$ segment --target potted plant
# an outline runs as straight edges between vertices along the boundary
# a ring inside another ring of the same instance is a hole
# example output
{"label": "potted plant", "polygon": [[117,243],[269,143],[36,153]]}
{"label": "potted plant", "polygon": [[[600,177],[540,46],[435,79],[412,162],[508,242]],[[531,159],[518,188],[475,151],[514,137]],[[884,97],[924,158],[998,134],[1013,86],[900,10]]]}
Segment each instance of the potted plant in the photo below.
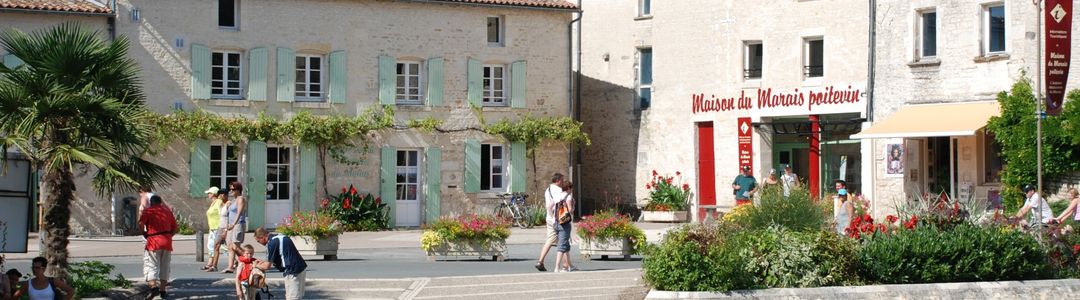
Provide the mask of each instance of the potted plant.
{"label": "potted plant", "polygon": [[386,203],[382,203],[381,198],[369,193],[358,193],[355,187],[351,185],[341,189],[341,193],[336,196],[330,197],[323,200],[320,205],[320,210],[328,214],[333,217],[341,223],[346,231],[375,231],[389,229],[389,208]]}
{"label": "potted plant", "polygon": [[292,237],[293,242],[301,255],[309,256],[314,255],[322,255],[325,260],[337,260],[338,237],[344,230],[344,226],[332,216],[323,212],[299,211],[287,218],[275,229],[279,233]]}
{"label": "potted plant", "polygon": [[454,218],[444,217],[436,221],[423,232],[421,239],[421,248],[427,253],[429,260],[433,261],[440,257],[458,257],[462,256],[491,257],[497,261],[501,261],[505,258],[506,246],[506,240],[510,235],[509,222],[490,216],[474,215],[470,214]]}
{"label": "potted plant", "polygon": [[692,194],[688,183],[682,183],[681,172],[675,172],[675,176],[662,176],[653,169],[651,181],[646,184],[646,189],[650,191],[648,200],[642,212],[642,216],[645,221],[656,222],[686,222],[688,218],[687,208]]}
{"label": "potted plant", "polygon": [[604,210],[592,215],[583,217],[577,226],[577,232],[582,241],[580,248],[582,256],[586,259],[590,259],[595,255],[600,255],[602,259],[607,259],[609,255],[620,255],[626,260],[644,246],[646,242],[646,237],[643,231],[634,224],[629,216],[618,214],[610,210]]}

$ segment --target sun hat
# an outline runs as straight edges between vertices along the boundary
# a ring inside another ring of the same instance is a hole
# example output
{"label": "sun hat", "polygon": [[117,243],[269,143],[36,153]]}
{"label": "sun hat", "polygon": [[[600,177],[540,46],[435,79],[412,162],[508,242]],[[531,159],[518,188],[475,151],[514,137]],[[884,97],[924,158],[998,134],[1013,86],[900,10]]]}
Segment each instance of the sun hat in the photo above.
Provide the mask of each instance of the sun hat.
{"label": "sun hat", "polygon": [[220,188],[213,186],[204,192],[206,194],[218,194]]}

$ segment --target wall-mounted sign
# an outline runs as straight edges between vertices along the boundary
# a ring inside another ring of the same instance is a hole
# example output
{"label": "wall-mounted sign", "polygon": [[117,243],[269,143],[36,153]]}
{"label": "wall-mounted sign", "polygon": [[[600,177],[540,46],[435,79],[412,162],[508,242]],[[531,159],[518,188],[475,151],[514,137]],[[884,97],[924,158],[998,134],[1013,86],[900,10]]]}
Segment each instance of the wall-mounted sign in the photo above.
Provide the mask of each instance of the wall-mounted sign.
{"label": "wall-mounted sign", "polygon": [[692,94],[692,109],[693,114],[717,112],[738,112],[745,111],[754,116],[776,116],[862,112],[866,107],[863,95],[864,90],[862,84],[851,84],[847,85],[837,85],[809,88],[780,89],[768,88],[761,88],[754,90],[742,90],[738,95]]}
{"label": "wall-mounted sign", "polygon": [[753,170],[752,139],[752,131],[751,118],[744,117],[742,118],[738,118],[738,129],[737,127],[738,135],[738,157],[740,170],[744,167],[748,167]]}
{"label": "wall-mounted sign", "polygon": [[1045,6],[1045,39],[1044,56],[1045,70],[1046,112],[1050,115],[1059,115],[1062,109],[1063,99],[1066,92],[1066,86],[1069,70],[1071,51],[1071,24],[1072,0],[1047,0]]}
{"label": "wall-mounted sign", "polygon": [[889,139],[886,144],[886,173],[885,177],[898,177],[902,178],[904,176],[905,166],[905,151],[903,141],[903,139]]}

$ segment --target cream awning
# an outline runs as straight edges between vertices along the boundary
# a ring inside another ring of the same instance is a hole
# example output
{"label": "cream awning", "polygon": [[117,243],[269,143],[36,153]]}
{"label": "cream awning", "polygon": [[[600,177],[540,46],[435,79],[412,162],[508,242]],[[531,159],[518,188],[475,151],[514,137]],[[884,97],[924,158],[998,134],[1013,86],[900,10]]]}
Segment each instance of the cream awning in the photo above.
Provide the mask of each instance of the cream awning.
{"label": "cream awning", "polygon": [[877,123],[857,134],[850,136],[854,139],[887,138],[928,137],[953,136],[971,136],[986,125],[990,118],[1000,114],[999,104],[995,101],[950,103],[938,104],[906,105],[883,121]]}

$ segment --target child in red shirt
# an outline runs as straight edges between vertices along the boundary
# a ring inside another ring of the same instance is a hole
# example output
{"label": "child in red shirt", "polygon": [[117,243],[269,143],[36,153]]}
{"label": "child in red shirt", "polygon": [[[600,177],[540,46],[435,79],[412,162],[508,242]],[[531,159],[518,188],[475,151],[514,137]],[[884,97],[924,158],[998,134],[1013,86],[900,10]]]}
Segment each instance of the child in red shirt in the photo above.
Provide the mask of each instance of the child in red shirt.
{"label": "child in red shirt", "polygon": [[[236,279],[235,283],[237,294],[240,300],[247,300],[254,299],[257,292],[257,288],[254,282],[261,279],[265,262],[261,262],[254,258],[254,249],[252,245],[248,244],[243,246],[243,254],[237,259],[242,265],[236,274]],[[254,273],[253,269],[259,269]],[[251,275],[255,273],[255,276]]]}

